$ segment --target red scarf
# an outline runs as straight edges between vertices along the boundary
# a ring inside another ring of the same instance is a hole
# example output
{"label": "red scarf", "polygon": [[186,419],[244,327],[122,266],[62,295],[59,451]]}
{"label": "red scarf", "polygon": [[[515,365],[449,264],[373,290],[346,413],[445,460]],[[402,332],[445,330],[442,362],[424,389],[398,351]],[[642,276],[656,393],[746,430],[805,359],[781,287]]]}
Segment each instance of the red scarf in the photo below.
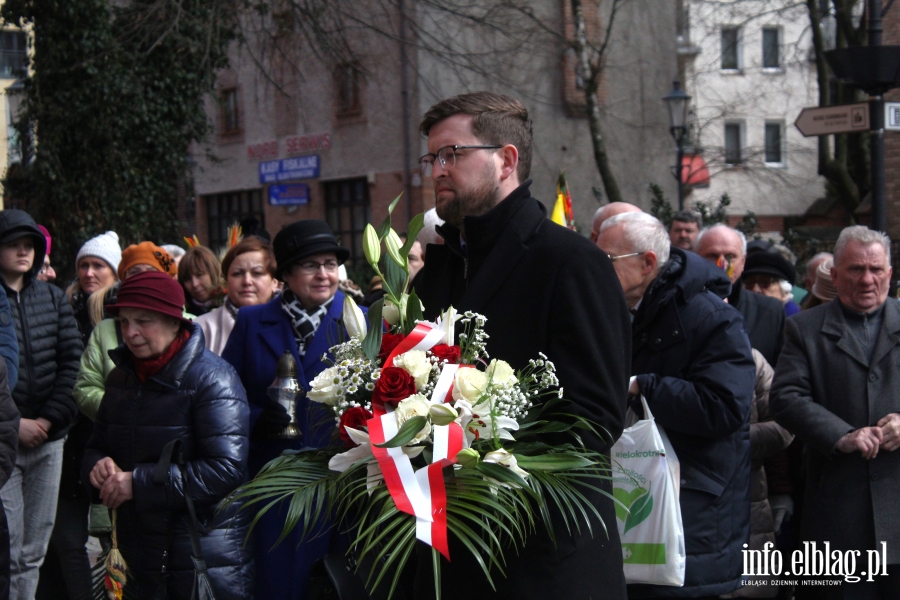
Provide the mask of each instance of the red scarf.
{"label": "red scarf", "polygon": [[132,356],[133,364],[137,377],[141,383],[158,372],[180,351],[191,336],[191,330],[182,327],[174,340],[164,352],[157,357],[144,359]]}

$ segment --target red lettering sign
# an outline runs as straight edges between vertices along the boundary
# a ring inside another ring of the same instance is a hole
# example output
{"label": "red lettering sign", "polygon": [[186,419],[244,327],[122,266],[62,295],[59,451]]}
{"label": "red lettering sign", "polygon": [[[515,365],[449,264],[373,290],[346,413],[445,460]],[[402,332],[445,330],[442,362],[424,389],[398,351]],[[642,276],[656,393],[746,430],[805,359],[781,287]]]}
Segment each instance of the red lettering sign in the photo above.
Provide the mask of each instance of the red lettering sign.
{"label": "red lettering sign", "polygon": [[330,149],[331,143],[330,132],[323,132],[321,133],[290,137],[285,140],[287,154],[291,155]]}
{"label": "red lettering sign", "polygon": [[272,140],[272,141],[249,145],[247,147],[247,157],[250,159],[263,159],[276,157],[278,153],[278,145],[276,140]]}

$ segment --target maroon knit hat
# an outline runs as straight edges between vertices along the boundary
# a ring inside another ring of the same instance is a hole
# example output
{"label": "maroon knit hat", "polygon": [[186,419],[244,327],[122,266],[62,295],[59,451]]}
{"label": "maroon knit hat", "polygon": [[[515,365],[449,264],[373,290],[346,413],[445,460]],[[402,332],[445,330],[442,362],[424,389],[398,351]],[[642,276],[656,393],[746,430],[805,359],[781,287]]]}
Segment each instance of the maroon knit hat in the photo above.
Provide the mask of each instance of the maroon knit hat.
{"label": "maroon knit hat", "polygon": [[115,304],[107,306],[106,310],[114,316],[118,316],[119,308],[137,308],[157,312],[177,319],[190,326],[191,321],[183,317],[183,310],[185,299],[183,288],[176,280],[166,273],[154,270],[142,272],[134,275],[125,280],[120,286]]}

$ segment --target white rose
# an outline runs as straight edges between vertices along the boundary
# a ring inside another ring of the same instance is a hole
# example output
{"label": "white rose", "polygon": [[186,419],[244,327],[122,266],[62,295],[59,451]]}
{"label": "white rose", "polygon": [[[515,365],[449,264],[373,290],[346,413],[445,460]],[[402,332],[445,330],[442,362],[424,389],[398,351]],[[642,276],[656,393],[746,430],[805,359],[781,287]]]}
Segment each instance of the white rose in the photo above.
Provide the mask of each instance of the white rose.
{"label": "white rose", "polygon": [[[417,416],[428,417],[431,404],[426,397],[420,394],[415,394],[401,401],[395,410],[394,415],[396,416],[398,429],[409,419]],[[432,426],[430,422],[426,422],[424,426],[408,444],[411,445],[424,441],[431,432]]]}
{"label": "white rose", "polygon": [[431,364],[427,359],[425,351],[419,350],[411,350],[395,357],[393,364],[396,367],[402,368],[414,378],[417,390],[422,390],[427,383],[431,370]]}
{"label": "white rose", "polygon": [[452,393],[453,400],[465,400],[474,405],[485,391],[488,384],[488,379],[484,372],[479,371],[475,368],[460,368],[457,373],[453,386]]}
{"label": "white rose", "polygon": [[340,380],[337,367],[331,367],[324,370],[311,381],[311,389],[307,395],[310,400],[321,403],[333,406],[337,403]]}
{"label": "white rose", "polygon": [[503,385],[514,385],[517,381],[515,372],[507,362],[502,360],[492,359],[486,372],[491,375],[491,380],[494,384]]}

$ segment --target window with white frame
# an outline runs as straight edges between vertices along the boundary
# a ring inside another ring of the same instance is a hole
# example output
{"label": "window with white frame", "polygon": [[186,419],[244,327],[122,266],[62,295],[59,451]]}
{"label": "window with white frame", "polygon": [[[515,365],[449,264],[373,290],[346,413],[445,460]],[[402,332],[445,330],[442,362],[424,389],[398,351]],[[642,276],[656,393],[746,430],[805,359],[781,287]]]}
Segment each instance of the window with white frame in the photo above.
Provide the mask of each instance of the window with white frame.
{"label": "window with white frame", "polygon": [[740,30],[738,27],[730,26],[723,26],[721,30],[721,70],[739,70],[742,68],[741,61]]}
{"label": "window with white frame", "polygon": [[784,121],[767,121],[765,124],[765,163],[771,165],[784,165]]}
{"label": "window with white frame", "polygon": [[762,56],[763,58],[762,65],[764,69],[782,69],[782,64],[781,47],[780,43],[781,33],[779,27],[764,27],[762,30]]}
{"label": "window with white frame", "polygon": [[741,164],[743,159],[742,152],[742,133],[743,127],[741,122],[726,122],[724,128],[724,148],[725,152],[724,161],[726,165],[736,166]]}

